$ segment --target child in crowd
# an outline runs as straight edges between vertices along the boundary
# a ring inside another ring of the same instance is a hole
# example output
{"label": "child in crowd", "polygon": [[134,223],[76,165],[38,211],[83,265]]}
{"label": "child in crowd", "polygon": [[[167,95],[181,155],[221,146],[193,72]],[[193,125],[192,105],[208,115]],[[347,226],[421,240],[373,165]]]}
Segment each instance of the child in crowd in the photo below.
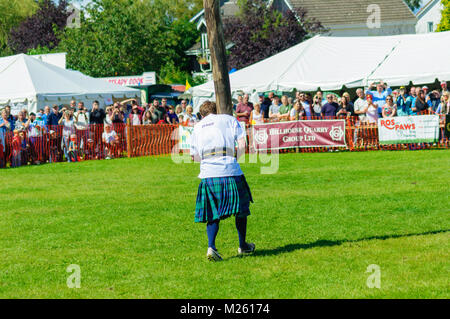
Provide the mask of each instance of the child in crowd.
{"label": "child in crowd", "polygon": [[104,129],[105,130],[102,135],[102,140],[105,145],[106,159],[110,159],[113,157],[114,151],[117,147],[119,143],[119,138],[117,134],[113,129],[112,131],[111,125],[105,124]]}
{"label": "child in crowd", "polygon": [[78,151],[77,138],[76,134],[71,134],[70,139],[68,150],[69,162],[77,162],[78,160]]}
{"label": "child in crowd", "polygon": [[12,144],[11,163],[11,167],[17,167],[21,166],[21,139],[19,135],[19,132],[16,128],[13,132],[14,135],[12,140]]}
{"label": "child in crowd", "polygon": [[49,162],[52,163],[58,162],[62,160],[59,150],[60,150],[60,144],[59,146],[60,139],[58,139],[57,134],[55,131],[51,130],[49,133],[48,147],[49,149]]}

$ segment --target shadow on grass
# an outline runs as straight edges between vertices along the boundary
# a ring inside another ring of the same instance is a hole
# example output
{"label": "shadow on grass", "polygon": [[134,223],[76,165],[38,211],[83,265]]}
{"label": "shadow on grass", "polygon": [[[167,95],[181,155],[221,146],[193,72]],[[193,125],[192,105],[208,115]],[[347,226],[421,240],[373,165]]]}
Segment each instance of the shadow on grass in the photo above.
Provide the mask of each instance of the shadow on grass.
{"label": "shadow on grass", "polygon": [[337,240],[333,241],[329,240],[319,240],[315,242],[303,244],[290,244],[280,247],[272,249],[265,249],[257,250],[251,255],[255,257],[260,256],[270,256],[288,253],[298,250],[309,249],[319,247],[328,247],[337,246],[341,245],[345,243],[354,243],[366,241],[371,240],[383,240],[408,237],[429,235],[442,233],[449,232],[450,229],[443,230],[439,230],[420,233],[402,234],[394,234],[390,235],[374,236],[353,240]]}

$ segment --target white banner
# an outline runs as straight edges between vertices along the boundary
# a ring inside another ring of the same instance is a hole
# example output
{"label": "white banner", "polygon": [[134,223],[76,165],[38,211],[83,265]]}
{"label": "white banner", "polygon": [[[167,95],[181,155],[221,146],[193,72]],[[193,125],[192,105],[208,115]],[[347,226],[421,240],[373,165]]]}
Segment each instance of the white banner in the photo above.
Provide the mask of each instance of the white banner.
{"label": "white banner", "polygon": [[178,128],[179,136],[179,143],[178,145],[180,150],[190,150],[191,142],[191,136],[193,132],[194,128],[195,127],[181,126],[181,124]]}
{"label": "white banner", "polygon": [[419,116],[409,116],[378,119],[379,143],[383,145],[390,144],[424,143],[433,143],[438,141],[439,137],[439,115],[423,115]]}

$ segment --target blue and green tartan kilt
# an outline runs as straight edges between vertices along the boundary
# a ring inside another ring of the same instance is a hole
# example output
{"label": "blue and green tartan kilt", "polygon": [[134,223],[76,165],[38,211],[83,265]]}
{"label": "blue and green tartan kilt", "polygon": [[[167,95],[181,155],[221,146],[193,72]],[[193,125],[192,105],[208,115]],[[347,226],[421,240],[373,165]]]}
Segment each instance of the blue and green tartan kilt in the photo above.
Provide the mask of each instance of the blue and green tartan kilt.
{"label": "blue and green tartan kilt", "polygon": [[231,216],[245,217],[251,214],[249,208],[251,202],[253,202],[251,191],[243,174],[242,176],[220,177],[202,179],[199,186],[196,203],[195,216],[195,223],[201,223],[212,222],[212,221],[225,219]]}

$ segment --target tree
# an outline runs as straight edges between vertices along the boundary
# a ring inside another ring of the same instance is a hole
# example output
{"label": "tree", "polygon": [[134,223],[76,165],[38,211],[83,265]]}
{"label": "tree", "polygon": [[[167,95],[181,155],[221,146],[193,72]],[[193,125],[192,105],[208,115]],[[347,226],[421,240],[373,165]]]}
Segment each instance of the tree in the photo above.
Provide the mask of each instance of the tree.
{"label": "tree", "polygon": [[254,63],[278,53],[311,37],[318,33],[326,31],[320,22],[313,19],[309,19],[305,10],[299,9],[294,12],[289,10],[284,14],[275,9],[267,6],[264,0],[242,0],[238,2],[241,8],[241,12],[235,17],[228,18],[224,20],[224,26],[225,38],[235,45],[230,49],[228,63],[230,69],[234,68],[239,69]]}
{"label": "tree", "polygon": [[67,58],[68,67],[79,70],[84,73],[96,77],[137,74],[141,74],[145,71],[160,71],[161,67],[172,61],[182,70],[188,67],[187,59],[183,52],[198,40],[198,33],[195,27],[184,17],[177,17],[174,11],[175,7],[170,1],[162,0],[95,0],[86,8],[87,15],[82,14],[80,29],[66,29],[61,36],[61,41],[58,49],[68,53]]}
{"label": "tree", "polygon": [[63,30],[66,25],[70,13],[67,9],[68,4],[66,0],[59,0],[58,4],[51,0],[40,0],[37,11],[17,26],[12,28],[9,35],[8,44],[15,53],[25,53],[32,49],[39,47],[47,47],[50,49],[57,47],[59,40],[57,35],[58,31]]}
{"label": "tree", "polygon": [[442,16],[439,26],[438,24],[437,32],[448,31],[450,30],[450,0],[442,0],[443,9],[442,12]]}
{"label": "tree", "polygon": [[420,8],[421,6],[421,0],[405,0],[406,4],[410,7],[410,9],[414,11],[416,9]]}
{"label": "tree", "polygon": [[8,46],[8,39],[11,28],[16,26],[25,19],[33,14],[37,8],[36,0],[0,0],[0,56],[8,55],[13,53]]}

